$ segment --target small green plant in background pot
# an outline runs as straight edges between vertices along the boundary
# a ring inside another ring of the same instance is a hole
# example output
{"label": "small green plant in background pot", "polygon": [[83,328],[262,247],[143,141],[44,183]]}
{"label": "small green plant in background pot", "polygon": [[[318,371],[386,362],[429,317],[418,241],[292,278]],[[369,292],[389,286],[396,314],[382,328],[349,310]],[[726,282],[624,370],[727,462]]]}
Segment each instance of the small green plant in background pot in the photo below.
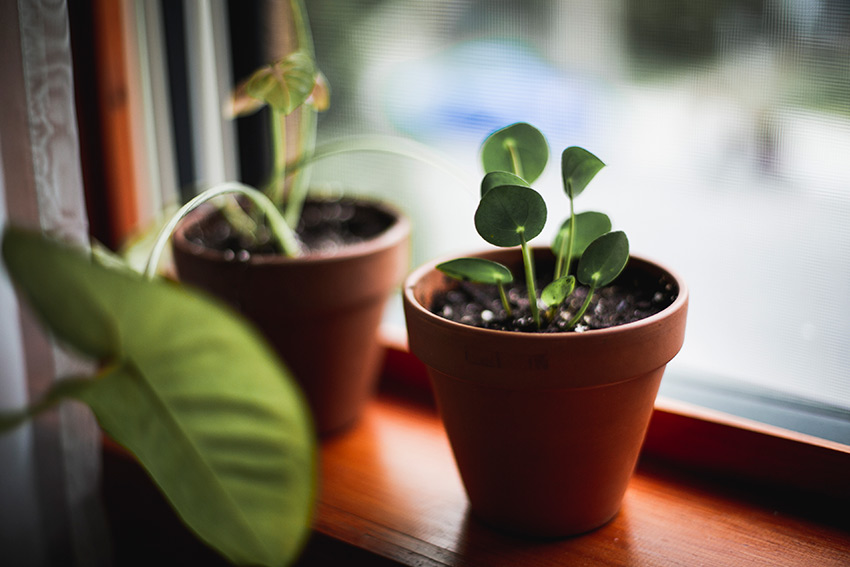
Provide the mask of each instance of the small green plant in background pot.
{"label": "small green plant in background pot", "polygon": [[[167,240],[173,235],[173,257],[178,279],[215,295],[243,314],[258,327],[295,375],[309,401],[319,433],[324,436],[341,431],[356,421],[376,384],[383,353],[378,334],[383,311],[390,294],[399,287],[408,268],[410,223],[404,214],[388,204],[350,197],[326,200],[308,197],[309,174],[306,164],[320,158],[315,146],[315,112],[328,106],[327,86],[315,65],[306,16],[301,1],[292,0],[290,8],[298,46],[283,59],[257,71],[235,90],[236,113],[251,112],[267,104],[270,109],[274,166],[262,191],[234,182],[210,188],[185,205],[162,230],[146,271],[152,276]],[[241,200],[237,201],[207,203],[225,194],[236,194]],[[295,137],[286,134],[290,117],[296,116]]]}
{"label": "small green plant in background pot", "polygon": [[516,533],[547,537],[575,535],[601,526],[617,513],[637,460],[664,368],[683,345],[688,296],[686,285],[674,272],[654,262],[629,254],[628,239],[600,212],[575,213],[573,202],[605,164],[584,148],[566,148],[561,157],[566,217],[551,247],[535,248],[528,243],[544,228],[548,211],[542,196],[529,186],[545,168],[549,154],[548,143],[536,128],[520,122],[492,133],[480,148],[485,173],[474,221],[479,234],[496,248],[463,258],[432,262],[413,271],[405,282],[403,297],[410,349],[426,365],[439,408],[474,515],[491,525]]}

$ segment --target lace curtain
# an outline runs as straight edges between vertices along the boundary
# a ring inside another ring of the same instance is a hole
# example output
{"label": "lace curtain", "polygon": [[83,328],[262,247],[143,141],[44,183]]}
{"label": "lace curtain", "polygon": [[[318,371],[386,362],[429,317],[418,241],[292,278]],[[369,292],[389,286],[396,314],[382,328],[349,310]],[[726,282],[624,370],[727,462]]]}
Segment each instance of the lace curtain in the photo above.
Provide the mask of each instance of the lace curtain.
{"label": "lace curtain", "polygon": [[[21,0],[0,2],[0,82],[4,98],[0,107],[0,226],[8,223],[42,229],[68,241],[86,242],[87,229],[74,104],[73,79],[67,7],[63,0]],[[4,565],[104,565],[108,554],[98,499],[99,477],[99,432],[92,414],[84,406],[68,403],[0,439],[0,548]],[[4,270],[0,271],[0,410],[23,407],[41,396],[53,380],[87,371],[83,364],[58,348],[16,295]]]}

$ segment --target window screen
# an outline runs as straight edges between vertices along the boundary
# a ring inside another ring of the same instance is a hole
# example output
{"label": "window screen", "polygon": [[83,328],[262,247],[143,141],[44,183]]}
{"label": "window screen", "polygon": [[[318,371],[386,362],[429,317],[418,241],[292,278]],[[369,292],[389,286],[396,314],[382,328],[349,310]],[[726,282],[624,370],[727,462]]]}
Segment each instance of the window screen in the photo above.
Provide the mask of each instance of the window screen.
{"label": "window screen", "polygon": [[414,216],[415,261],[485,247],[472,227],[479,173],[477,149],[487,132],[516,121],[529,121],[548,135],[554,157],[547,174],[535,186],[550,203],[550,225],[536,243],[546,243],[569,208],[560,186],[557,157],[566,145],[585,146],[609,164],[576,203],[577,210],[602,210],[629,235],[633,251],[660,261],[684,275],[692,291],[686,346],[669,367],[662,394],[700,397],[735,412],[746,398],[768,402],[793,417],[777,423],[794,428],[794,420],[814,423],[808,430],[846,443],[850,398],[850,86],[850,4],[840,0],[657,0],[487,1],[325,0],[308,4],[319,64],[332,86],[332,108],[320,118],[320,140],[372,133],[407,136],[449,157],[465,174],[450,173],[415,160],[362,156],[355,160],[331,160],[316,170],[317,179],[343,179],[363,190],[393,199]]}

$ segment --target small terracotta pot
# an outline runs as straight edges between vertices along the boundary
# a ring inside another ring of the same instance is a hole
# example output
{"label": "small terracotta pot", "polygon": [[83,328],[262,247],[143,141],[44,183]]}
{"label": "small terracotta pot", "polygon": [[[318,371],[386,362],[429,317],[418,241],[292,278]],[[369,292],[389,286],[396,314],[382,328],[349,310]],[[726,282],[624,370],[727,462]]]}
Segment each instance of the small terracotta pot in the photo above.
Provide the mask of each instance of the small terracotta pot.
{"label": "small terracotta pot", "polygon": [[[406,280],[403,297],[410,349],[427,366],[438,406],[474,514],[486,522],[511,532],[542,537],[561,537],[587,532],[609,521],[619,509],[642,444],[665,366],[683,345],[688,296],[684,282],[671,271],[633,255],[630,266],[667,276],[678,288],[677,300],[662,312],[639,321],[615,327],[581,333],[527,333],[487,330],[452,322],[430,312],[434,295],[458,283],[435,269],[436,261],[415,270]],[[476,254],[509,265],[515,274],[522,274],[519,250],[511,249]],[[550,251],[536,249],[538,264]]]}
{"label": "small terracotta pot", "polygon": [[392,290],[400,286],[409,265],[409,220],[399,212],[383,204],[369,203],[393,218],[393,225],[373,239],[345,247],[332,254],[312,254],[297,258],[268,254],[252,256],[248,261],[228,260],[222,252],[202,246],[188,239],[186,233],[193,224],[206,222],[215,209],[207,207],[196,208],[178,227],[173,236],[173,250],[178,279],[219,297],[253,322],[267,338],[294,375],[304,391],[312,410],[318,433],[324,435],[340,431],[356,421],[373,392],[380,369],[382,349],[377,336],[385,305]]}

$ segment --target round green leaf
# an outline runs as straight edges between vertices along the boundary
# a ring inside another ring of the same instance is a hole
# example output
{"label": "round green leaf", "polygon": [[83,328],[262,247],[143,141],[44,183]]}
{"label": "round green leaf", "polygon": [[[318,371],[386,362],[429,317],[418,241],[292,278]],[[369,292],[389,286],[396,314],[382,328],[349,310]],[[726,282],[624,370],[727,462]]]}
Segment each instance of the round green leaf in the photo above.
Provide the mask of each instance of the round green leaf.
{"label": "round green leaf", "polygon": [[577,271],[578,280],[584,284],[596,288],[607,285],[615,280],[627,263],[629,258],[629,244],[625,232],[617,231],[600,236],[589,245],[580,259]]}
{"label": "round green leaf", "polygon": [[516,123],[491,133],[485,140],[481,148],[481,158],[485,172],[500,171],[506,171],[514,173],[530,183],[537,179],[543,171],[548,161],[549,153],[548,143],[542,133],[534,127],[526,123]]}
{"label": "round green leaf", "polygon": [[564,302],[567,297],[575,290],[576,280],[574,276],[568,275],[557,279],[545,287],[541,294],[542,301],[549,307],[554,307],[559,305]]}
{"label": "round green leaf", "polygon": [[507,185],[493,188],[482,197],[474,217],[477,231],[486,241],[497,246],[506,247],[520,245],[524,238],[526,242],[537,236],[542,230],[545,224],[547,212],[544,200],[541,195],[529,187]]}
{"label": "round green leaf", "polygon": [[460,280],[493,285],[510,283],[514,280],[511,271],[505,266],[496,262],[479,258],[460,258],[438,264],[436,268],[451,277]]}
{"label": "round green leaf", "polygon": [[[213,301],[167,281],[150,281],[91,262],[88,258],[35,234],[9,230],[2,245],[10,274],[56,336],[84,349],[91,340],[79,340],[105,332],[111,335],[103,344],[116,344],[120,358],[112,360],[101,377],[69,384],[60,381],[48,397],[72,396],[89,404],[103,429],[136,456],[184,522],[202,539],[233,563],[249,565],[286,565],[296,557],[309,533],[315,491],[316,445],[308,410],[299,389],[261,336],[242,319]],[[103,313],[109,313],[109,326],[100,322]],[[76,326],[68,325],[69,317],[76,317]],[[102,348],[85,349],[94,355]]]}
{"label": "round green leaf", "polygon": [[481,196],[485,195],[492,188],[505,185],[515,185],[528,187],[529,185],[525,180],[518,176],[505,171],[494,171],[486,174],[482,180],[481,187]]}
{"label": "round green leaf", "polygon": [[[576,231],[573,243],[573,257],[576,258],[580,257],[589,244],[595,239],[611,230],[612,224],[608,216],[603,213],[590,211],[577,214],[575,218]],[[552,247],[553,251],[558,254],[562,246],[566,246],[569,238],[570,228],[570,221],[569,217],[562,225],[555,237]]]}
{"label": "round green leaf", "polygon": [[562,152],[562,174],[564,189],[570,199],[577,197],[586,187],[595,176],[605,165],[600,159],[585,149],[578,147],[569,147]]}

